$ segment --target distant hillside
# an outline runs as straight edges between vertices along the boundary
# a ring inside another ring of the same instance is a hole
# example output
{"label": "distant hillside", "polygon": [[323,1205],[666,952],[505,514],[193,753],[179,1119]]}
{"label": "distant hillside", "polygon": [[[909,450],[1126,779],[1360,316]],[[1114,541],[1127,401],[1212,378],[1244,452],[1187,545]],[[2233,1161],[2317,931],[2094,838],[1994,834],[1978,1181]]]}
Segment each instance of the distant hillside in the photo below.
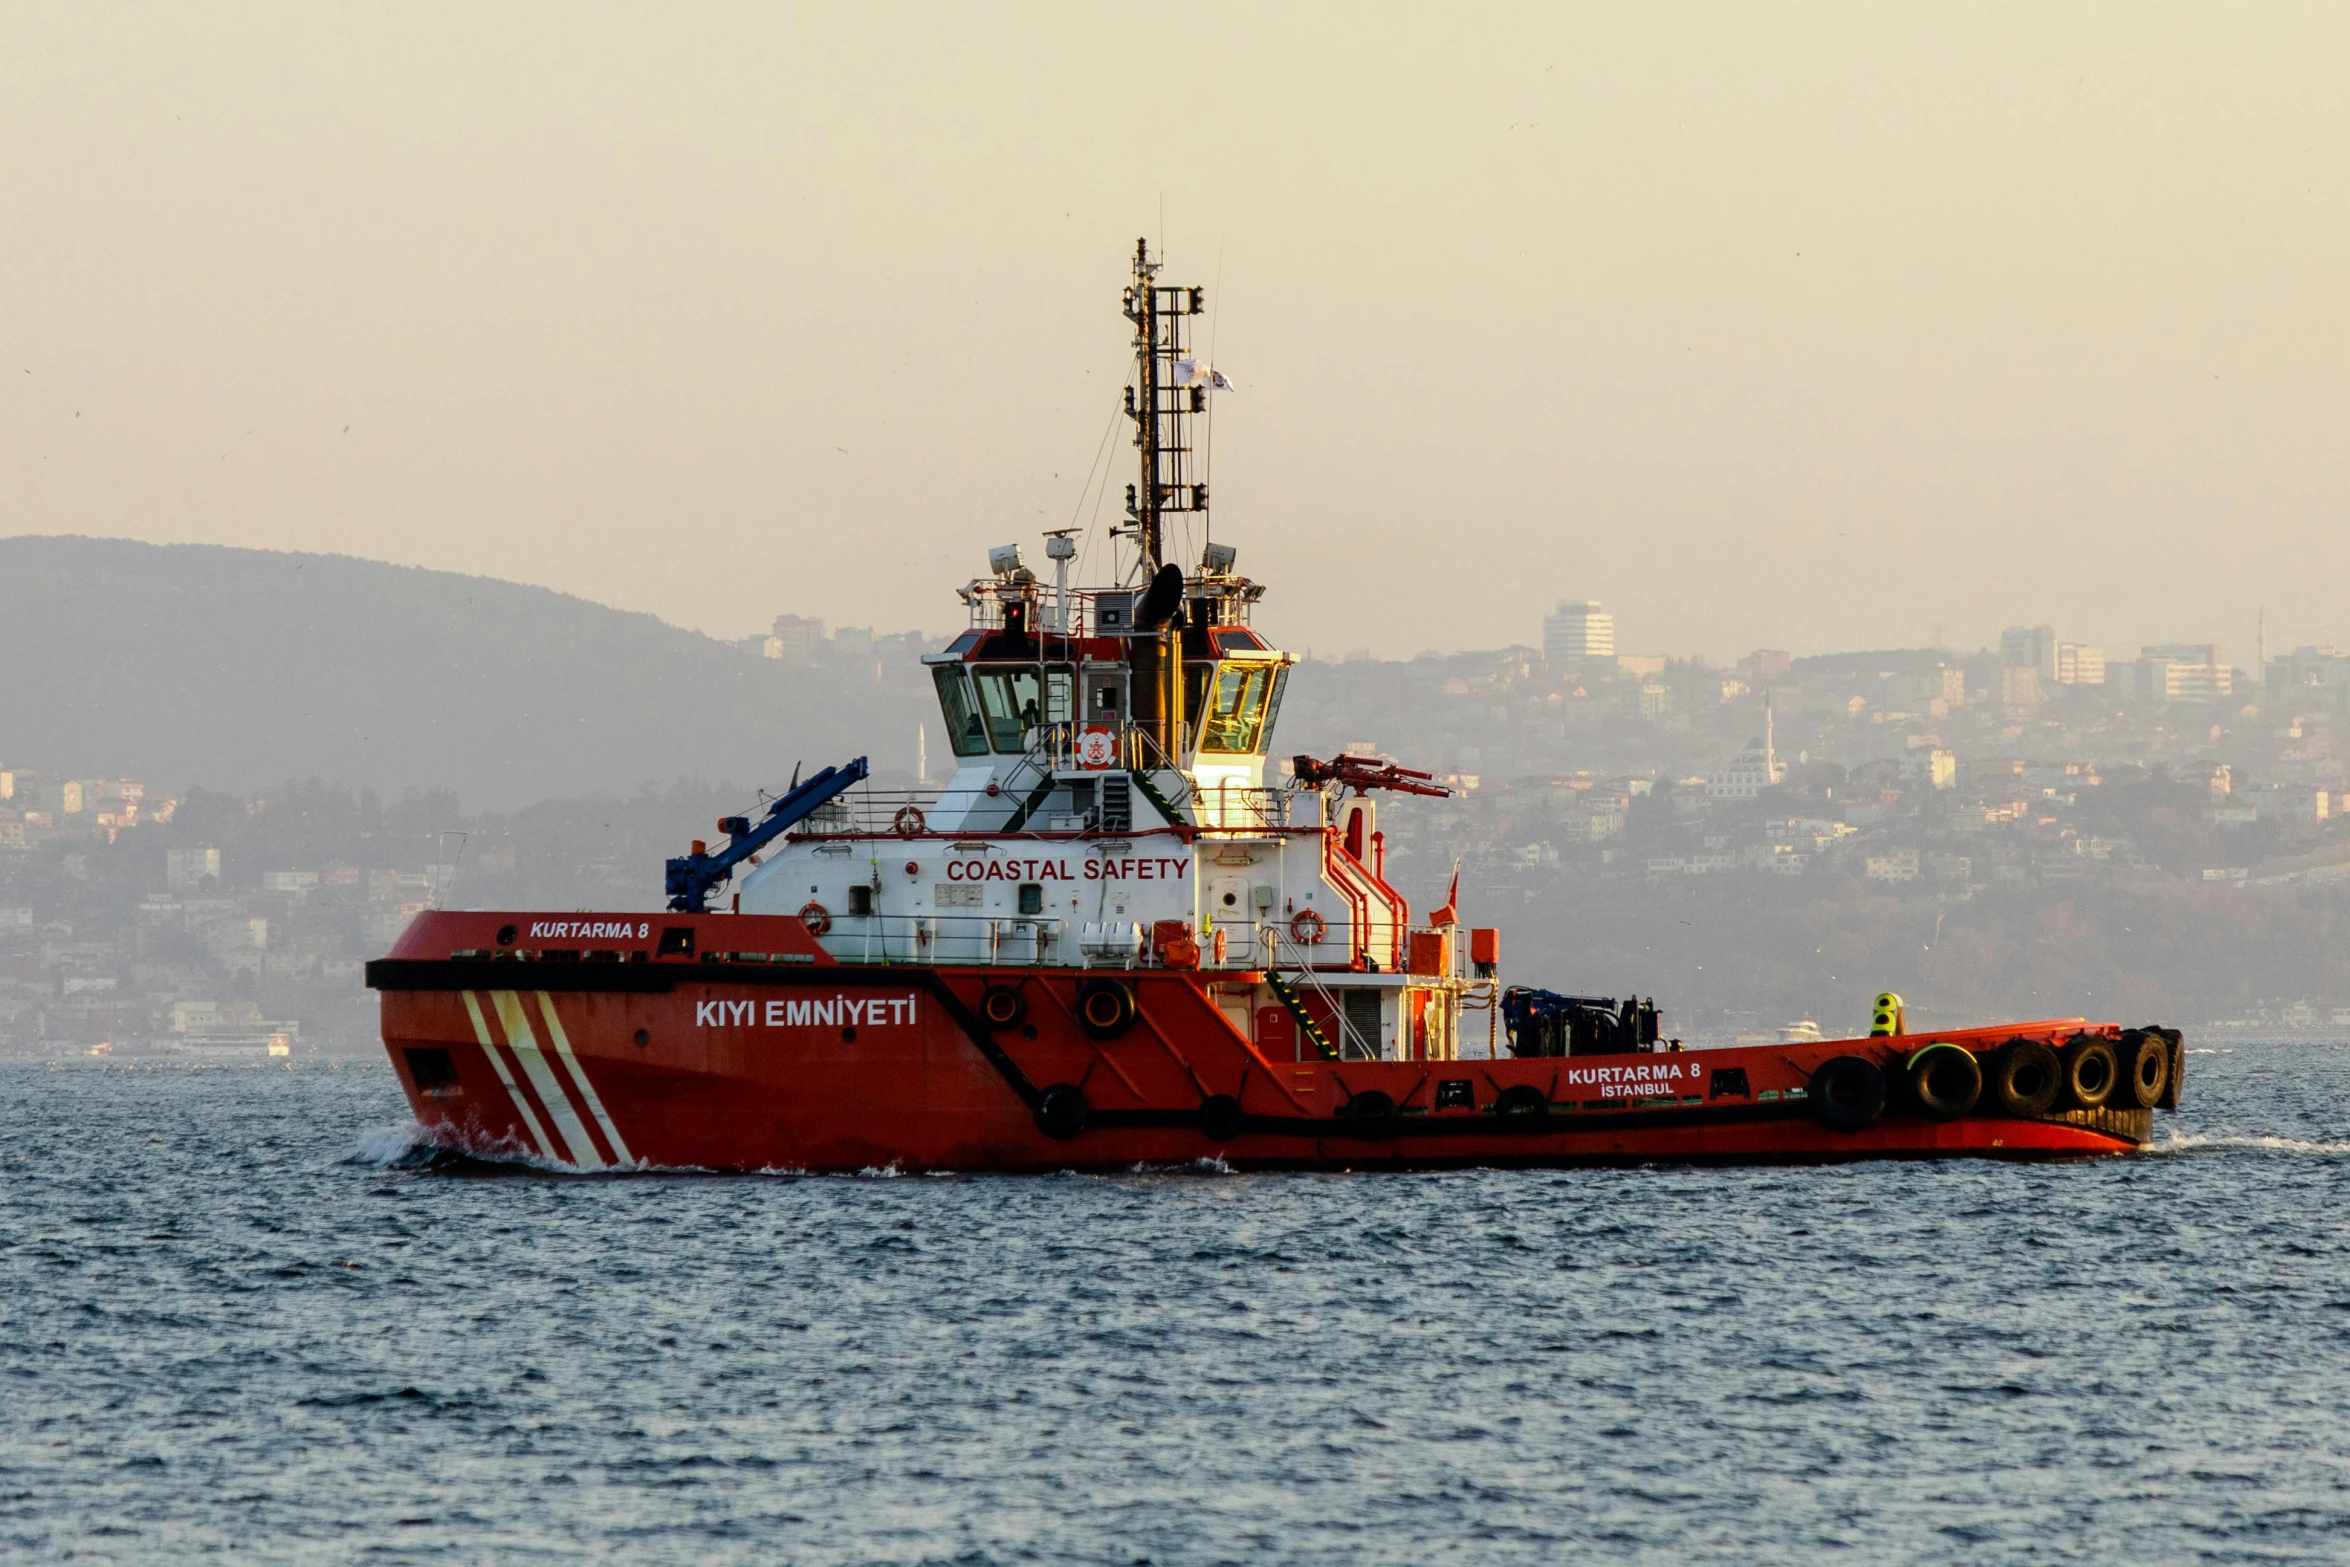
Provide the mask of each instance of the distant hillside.
{"label": "distant hillside", "polygon": [[916,722],[930,710],[916,669],[890,669],[886,677],[771,662],[654,618],[515,583],[332,556],[68,537],[0,538],[0,764],[93,776],[134,776],[160,788],[262,789],[292,777],[456,788],[469,808],[510,809],[542,798],[628,790],[642,780],[689,776],[775,785],[803,758],[812,767],[871,751],[876,769],[912,769]]}

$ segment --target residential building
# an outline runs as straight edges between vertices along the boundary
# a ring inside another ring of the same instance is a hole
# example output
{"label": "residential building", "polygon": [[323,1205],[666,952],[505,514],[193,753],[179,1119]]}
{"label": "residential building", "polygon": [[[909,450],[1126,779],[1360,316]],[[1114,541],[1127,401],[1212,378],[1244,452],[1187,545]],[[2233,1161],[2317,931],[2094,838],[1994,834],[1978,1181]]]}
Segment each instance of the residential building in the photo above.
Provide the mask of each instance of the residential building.
{"label": "residential building", "polygon": [[2232,693],[2233,671],[2222,661],[2216,644],[2163,644],[2144,647],[2138,665],[2140,696],[2159,703],[2202,703],[2225,697]]}
{"label": "residential building", "polygon": [[1545,659],[1555,668],[1579,668],[1587,662],[1605,663],[1616,658],[1613,618],[1598,601],[1561,601],[1543,623]]}
{"label": "residential building", "polygon": [[166,856],[166,886],[173,890],[192,890],[203,886],[208,882],[215,886],[219,884],[221,873],[221,857],[218,848],[205,847],[185,850],[168,850]]}
{"label": "residential building", "polygon": [[1957,786],[1957,759],[1953,753],[1937,748],[1927,748],[1911,752],[1902,759],[1901,774],[1905,781],[1923,784],[1935,790],[1951,790]]}
{"label": "residential building", "polygon": [[2101,650],[2076,643],[2062,642],[2057,645],[2054,678],[2059,685],[2103,685],[2106,680],[2105,658]]}
{"label": "residential building", "polygon": [[2052,626],[2010,627],[2002,635],[2000,647],[2001,662],[2004,667],[2032,669],[2045,681],[2055,681],[2058,676],[2057,643]]}
{"label": "residential building", "polygon": [[2281,695],[2298,695],[2313,690],[2323,692],[2332,699],[2332,705],[2338,705],[2345,690],[2350,690],[2350,653],[2328,646],[2303,646],[2280,658],[2269,661],[2264,670],[2265,686],[2270,693]]}
{"label": "residential building", "polygon": [[786,614],[775,617],[763,651],[767,658],[803,663],[816,662],[825,644],[825,624],[822,619]]}

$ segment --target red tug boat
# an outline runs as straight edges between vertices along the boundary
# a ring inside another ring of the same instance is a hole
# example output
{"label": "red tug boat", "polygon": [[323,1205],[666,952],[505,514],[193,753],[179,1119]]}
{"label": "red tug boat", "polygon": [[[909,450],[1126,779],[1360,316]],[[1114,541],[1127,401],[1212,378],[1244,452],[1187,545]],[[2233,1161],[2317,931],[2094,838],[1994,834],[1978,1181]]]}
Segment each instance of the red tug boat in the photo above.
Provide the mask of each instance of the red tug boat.
{"label": "red tug boat", "polygon": [[863,759],[818,773],[667,865],[668,913],[425,912],[369,970],[388,1051],[419,1122],[447,1148],[579,1168],[1040,1171],[1219,1161],[1238,1169],[1806,1162],[1878,1157],[2076,1158],[2125,1152],[2149,1139],[2152,1112],[2177,1106],[2184,1055],[2177,1031],[2053,1019],[1912,1036],[1890,996],[1866,1039],[1696,1048],[1665,1037],[1653,1003],[1501,986],[1497,932],[1460,927],[1450,905],[1420,922],[1385,877],[1373,793],[1445,794],[1426,774],[1355,758],[1296,758],[1287,779],[1267,778],[1266,759],[1291,659],[1249,625],[1263,587],[1235,573],[1232,548],[1208,542],[1193,570],[1165,559],[1170,525],[1206,523],[1207,487],[1194,477],[1190,422],[1228,382],[1188,346],[1202,291],[1165,284],[1140,244],[1125,302],[1137,349],[1128,402],[1142,469],[1112,543],[1112,587],[1072,588],[1070,529],[1047,536],[1048,586],[1006,546],[962,592],[971,625],[929,663],[957,770],[942,790],[875,791]]}

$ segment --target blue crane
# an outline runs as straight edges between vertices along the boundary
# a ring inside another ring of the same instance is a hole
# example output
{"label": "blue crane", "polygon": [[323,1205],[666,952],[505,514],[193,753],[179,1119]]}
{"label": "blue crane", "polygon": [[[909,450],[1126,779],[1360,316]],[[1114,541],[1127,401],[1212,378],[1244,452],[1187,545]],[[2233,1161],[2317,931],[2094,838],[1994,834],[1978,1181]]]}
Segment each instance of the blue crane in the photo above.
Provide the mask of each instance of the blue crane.
{"label": "blue crane", "polygon": [[709,893],[731,876],[733,868],[838,795],[868,777],[868,758],[860,757],[842,767],[828,767],[788,790],[786,794],[771,803],[755,827],[747,816],[721,818],[717,828],[728,835],[728,842],[715,854],[707,853],[699,841],[687,856],[667,859],[665,889],[672,912],[705,913]]}

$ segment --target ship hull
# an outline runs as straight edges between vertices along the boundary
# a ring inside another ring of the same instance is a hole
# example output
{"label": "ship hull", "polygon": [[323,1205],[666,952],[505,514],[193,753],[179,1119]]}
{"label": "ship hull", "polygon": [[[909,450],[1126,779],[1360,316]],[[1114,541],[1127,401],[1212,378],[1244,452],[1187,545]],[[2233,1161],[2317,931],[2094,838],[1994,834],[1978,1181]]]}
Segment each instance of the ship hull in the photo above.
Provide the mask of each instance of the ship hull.
{"label": "ship hull", "polygon": [[[1873,1060],[1895,1084],[1914,1039],[1870,1039],[1584,1058],[1347,1061],[1274,1059],[1216,1001],[1246,974],[843,965],[787,935],[797,922],[760,920],[773,951],[709,953],[678,961],[530,961],[489,956],[471,928],[422,935],[368,972],[382,999],[384,1040],[418,1120],[442,1147],[582,1169],[1005,1171],[1116,1170],[1214,1160],[1236,1170],[1805,1163],[1884,1158],[2078,1159],[2127,1152],[2150,1135],[2147,1110],[2076,1110],[2032,1118],[1977,1114],[1937,1121],[1900,1098],[1857,1131],[1826,1126],[1806,1091],[1819,1067],[1841,1055]],[[1127,989],[1134,1015],[1113,1038],[1096,1037],[1080,1024],[1081,986],[1107,978]],[[2029,1025],[1935,1036],[1985,1051]],[[989,1023],[990,989],[1017,996],[1017,1018]],[[515,916],[427,915],[418,922],[504,922]]]}

